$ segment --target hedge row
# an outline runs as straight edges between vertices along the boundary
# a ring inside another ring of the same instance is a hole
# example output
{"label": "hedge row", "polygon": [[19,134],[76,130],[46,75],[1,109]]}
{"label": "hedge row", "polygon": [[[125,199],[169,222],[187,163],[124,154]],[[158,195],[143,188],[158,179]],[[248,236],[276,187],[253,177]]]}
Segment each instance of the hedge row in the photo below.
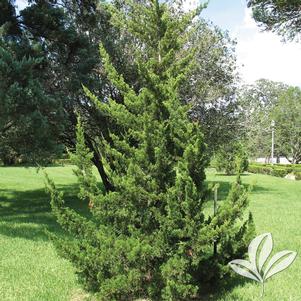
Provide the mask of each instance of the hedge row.
{"label": "hedge row", "polygon": [[248,172],[264,174],[279,177],[284,177],[288,174],[293,173],[295,176],[297,180],[301,180],[301,166],[299,165],[280,165],[260,164],[249,164],[248,168]]}
{"label": "hedge row", "polygon": [[301,171],[301,164],[278,164],[270,165],[272,164],[263,163],[251,162],[250,164],[253,166],[266,167],[270,167],[285,168],[291,170]]}

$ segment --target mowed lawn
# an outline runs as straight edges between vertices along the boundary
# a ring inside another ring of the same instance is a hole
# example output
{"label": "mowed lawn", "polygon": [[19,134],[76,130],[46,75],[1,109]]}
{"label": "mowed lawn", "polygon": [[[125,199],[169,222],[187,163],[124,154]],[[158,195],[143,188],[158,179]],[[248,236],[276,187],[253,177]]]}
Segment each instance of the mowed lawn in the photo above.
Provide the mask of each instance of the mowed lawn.
{"label": "mowed lawn", "polygon": [[[244,184],[254,186],[250,196],[250,204],[249,208],[253,215],[257,234],[262,234],[268,232],[272,233],[274,242],[274,249],[272,254],[282,250],[292,250],[298,252],[297,258],[291,267],[269,279],[266,285],[266,290],[264,298],[260,298],[260,285],[252,280],[241,281],[242,277],[238,276],[235,282],[236,286],[233,286],[229,292],[219,294],[209,299],[216,301],[255,301],[259,300],[266,301],[301,301],[301,181],[295,181],[264,175],[246,174],[241,177]],[[229,188],[229,182],[234,181],[235,177],[224,176],[209,172],[208,177],[208,181],[217,181],[221,183],[221,191],[224,192]]]}
{"label": "mowed lawn", "polygon": [[[43,172],[37,173],[36,168],[14,167],[0,167],[0,301],[7,301],[59,301],[72,300],[79,292],[75,274],[71,264],[57,255],[55,250],[45,233],[48,230],[60,233],[60,229],[51,214],[49,200],[44,188],[44,177]],[[50,177],[60,184],[59,188],[64,188],[68,197],[75,196],[77,192],[75,184],[76,179],[72,172],[72,166],[47,168]]]}
{"label": "mowed lawn", "polygon": [[[71,264],[57,255],[55,250],[44,231],[52,231],[60,235],[64,235],[50,213],[49,198],[44,190],[44,180],[42,172],[37,173],[36,168],[14,167],[0,167],[0,300],[7,301],[66,301],[77,301],[82,300],[83,292],[81,291]],[[285,249],[294,250],[301,254],[301,182],[297,182],[263,175],[243,175],[243,184],[255,186],[250,195],[250,207],[255,221],[257,234],[268,232],[273,234],[275,247],[274,252]],[[226,292],[219,291],[214,296],[208,296],[205,300],[224,301],[238,300],[243,301],[259,300],[274,301],[301,301],[301,260],[298,256],[295,263],[287,270],[268,280],[266,287],[266,294],[264,298],[260,298],[260,286],[250,280],[245,281],[239,277],[234,277]],[[73,166],[64,167],[50,167],[45,170],[65,192],[68,204],[82,211],[87,210],[86,205],[80,203],[76,198],[77,190],[76,179],[72,172]],[[221,183],[219,197],[224,198],[234,177],[217,175],[212,171],[208,171],[208,181],[216,181]]]}

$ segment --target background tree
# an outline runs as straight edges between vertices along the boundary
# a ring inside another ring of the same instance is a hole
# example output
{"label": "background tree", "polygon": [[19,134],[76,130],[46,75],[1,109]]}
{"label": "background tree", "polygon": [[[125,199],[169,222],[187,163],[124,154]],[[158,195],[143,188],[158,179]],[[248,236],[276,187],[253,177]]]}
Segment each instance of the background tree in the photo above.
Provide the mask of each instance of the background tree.
{"label": "background tree", "polygon": [[292,163],[301,163],[301,92],[300,88],[296,87],[290,87],[280,95],[279,100],[273,110],[272,115],[275,121],[276,126],[275,129],[276,143],[278,151],[288,159]]}
{"label": "background tree", "polygon": [[227,175],[240,174],[247,170],[248,166],[248,155],[241,141],[238,140],[230,142],[226,145],[222,146],[219,150],[215,155],[213,159],[212,164],[216,169],[217,171],[221,172],[225,172]]}
{"label": "background tree", "polygon": [[240,128],[237,122],[238,103],[235,96],[237,87],[238,77],[236,69],[235,42],[229,38],[228,34],[217,27],[212,25],[208,25],[200,18],[195,24],[196,32],[192,35],[190,43],[195,46],[198,45],[196,59],[197,62],[189,74],[189,78],[180,89],[181,97],[187,100],[193,104],[191,111],[192,118],[199,120],[202,126],[207,146],[207,151],[212,154],[225,144],[236,139],[240,132]]}
{"label": "background tree", "polygon": [[[120,100],[120,96],[114,88],[108,81],[102,71],[98,53],[98,45],[101,40],[112,55],[116,68],[122,68],[124,75],[128,74],[128,78],[135,78],[135,71],[131,70],[132,65],[124,63],[127,56],[127,51],[124,43],[126,36],[121,37],[114,27],[108,25],[110,13],[106,10],[106,6],[96,1],[50,1],[41,1],[30,1],[28,6],[17,15],[12,1],[2,1],[4,8],[10,13],[9,18],[6,14],[1,15],[0,25],[7,26],[14,25],[13,30],[3,32],[3,42],[13,39],[19,52],[23,52],[24,42],[33,50],[30,54],[32,58],[44,59],[39,65],[40,76],[39,81],[43,93],[51,96],[62,109],[63,114],[59,124],[63,125],[57,136],[59,143],[72,149],[75,143],[76,112],[80,112],[83,117],[88,120],[86,134],[86,143],[93,152],[92,160],[98,169],[106,189],[111,189],[110,184],[107,180],[98,149],[94,147],[96,138],[90,134],[97,132],[101,135],[107,135],[108,131],[107,119],[97,111],[94,104],[86,97],[81,88],[81,84],[85,84],[104,100],[110,96]],[[29,142],[26,149],[30,150],[31,145]],[[14,99],[16,104],[21,99]],[[130,70],[127,74],[127,65]],[[111,126],[110,131],[115,130]]]}
{"label": "background tree", "polygon": [[[114,98],[118,103],[123,103],[123,97],[110,82],[107,77],[98,56],[98,45],[101,41],[111,57],[114,66],[134,88],[136,92],[140,90],[137,66],[133,63],[133,54],[131,50],[136,41],[132,39],[129,34],[110,24],[111,13],[106,3],[94,0],[84,1],[65,1],[31,0],[29,6],[17,14],[11,1],[6,0],[1,2],[11,13],[0,15],[1,24],[7,23],[8,16],[12,25],[10,35],[19,41],[27,38],[29,45],[39,51],[32,57],[43,57],[43,62],[40,66],[40,72],[44,75],[39,78],[43,91],[61,104],[64,114],[60,124],[65,124],[59,138],[61,143],[71,149],[75,147],[76,112],[80,113],[86,125],[86,144],[93,153],[92,159],[100,174],[107,191],[112,188],[107,178],[97,145],[96,140],[104,136],[108,137],[109,131],[119,131],[119,128],[109,122],[108,118],[99,112],[94,105],[81,89],[81,84],[86,85],[96,95],[101,99]],[[184,103],[193,102],[195,106],[192,110],[203,125],[205,132],[205,138],[210,150],[214,149],[231,134],[235,124],[232,120],[233,99],[235,76],[235,65],[234,44],[224,32],[203,20],[199,19],[192,25],[195,29],[189,38],[188,48],[197,45],[197,64],[190,70],[189,79],[181,88],[181,98]],[[122,8],[126,6],[122,1],[113,1],[114,6]],[[18,42],[19,47],[22,48],[22,44]],[[221,127],[222,123],[228,127]]]}
{"label": "background tree", "polygon": [[266,30],[270,30],[275,32],[280,35],[289,40],[300,39],[301,25],[301,9],[299,0],[248,0],[248,6],[252,8],[253,16],[256,22]]}
{"label": "background tree", "polygon": [[76,154],[74,159],[78,166],[77,172],[81,190],[80,196],[90,204],[92,218],[84,217],[64,205],[63,196],[55,190],[54,184],[49,180],[49,186],[52,196],[52,208],[60,224],[74,235],[75,240],[54,239],[62,254],[74,263],[88,288],[97,292],[99,300],[133,300],[139,297],[148,297],[154,300],[189,300],[199,297],[208,283],[215,282],[226,274],[228,260],[244,254],[253,230],[251,218],[242,225],[239,221],[243,216],[247,201],[246,191],[239,182],[234,184],[226,201],[222,204],[214,217],[204,214],[205,192],[205,168],[208,162],[202,132],[199,123],[189,118],[189,106],[184,104],[180,96],[180,88],[195,64],[197,49],[187,47],[189,40],[195,29],[192,25],[199,12],[184,13],[164,1],[124,1],[125,6],[117,9],[111,6],[113,24],[123,32],[129,33],[136,42],[132,52],[137,69],[140,89],[136,90],[114,66],[110,56],[103,44],[99,48],[106,72],[111,83],[123,98],[122,104],[111,98],[101,102],[88,88],[83,88],[91,101],[96,104],[101,113],[121,130],[110,133],[108,140],[104,135],[98,144],[113,191],[101,193],[92,172],[91,154],[85,144],[84,130],[81,121],[78,125]]}
{"label": "background tree", "polygon": [[[286,85],[282,83],[270,81],[265,79],[262,79],[255,82],[255,84],[243,86],[240,90],[238,95],[241,113],[240,118],[240,124],[243,131],[247,151],[252,158],[264,157],[268,159],[271,153],[271,122],[273,118],[271,114],[279,99],[280,94],[287,89]],[[277,147],[276,152],[279,151]],[[276,154],[280,156],[280,153]]]}
{"label": "background tree", "polygon": [[49,161],[53,155],[57,155],[61,150],[57,138],[59,134],[63,129],[62,118],[62,109],[59,102],[49,94],[44,91],[40,78],[43,78],[43,59],[40,55],[39,49],[29,43],[28,39],[19,37],[21,31],[15,18],[13,6],[9,3],[1,2],[0,6],[1,10],[0,45],[0,103],[1,107],[0,114],[0,159],[6,164],[14,164],[16,160],[37,161]]}

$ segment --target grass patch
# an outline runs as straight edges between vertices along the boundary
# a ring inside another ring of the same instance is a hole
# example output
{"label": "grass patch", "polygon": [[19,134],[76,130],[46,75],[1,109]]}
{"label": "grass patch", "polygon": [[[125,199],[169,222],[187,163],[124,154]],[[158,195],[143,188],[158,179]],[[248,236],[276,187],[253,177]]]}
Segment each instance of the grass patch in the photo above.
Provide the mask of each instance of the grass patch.
{"label": "grass patch", "polygon": [[[62,235],[62,233],[50,211],[49,198],[44,189],[44,181],[42,172],[38,173],[34,167],[0,167],[0,289],[0,300],[7,301],[62,301],[69,300],[79,288],[73,268],[70,263],[58,256],[52,244],[45,233],[46,229]],[[60,184],[59,188],[63,189],[69,201],[73,200],[75,206],[79,209],[82,205],[76,199],[77,189],[75,184],[76,180],[71,167],[53,167],[45,169],[56,182]]]}
{"label": "grass patch", "polygon": [[[284,301],[301,301],[301,260],[299,257],[301,253],[301,186],[300,182],[265,175],[245,174],[242,178],[243,183],[247,185],[252,185],[253,189],[250,195],[250,209],[253,214],[257,234],[268,232],[272,232],[274,243],[274,248],[273,253],[286,249],[299,252],[297,258],[293,265],[288,269],[268,280],[266,284],[266,293],[264,298],[260,298],[260,285],[252,280],[243,281],[242,276],[235,277],[229,284],[230,291],[220,292],[208,297],[207,300],[222,301],[254,301],[258,300],[271,301],[279,300]],[[230,185],[235,179],[235,177],[216,174],[211,169],[207,176],[208,181],[221,183],[220,194],[221,198],[225,197]]]}
{"label": "grass patch", "polygon": [[[0,167],[0,300],[7,301],[60,301],[83,300],[85,296],[77,282],[74,270],[71,264],[57,255],[53,246],[44,231],[49,230],[60,235],[64,235],[55,221],[50,211],[49,198],[44,190],[44,181],[42,172],[37,173],[35,168],[29,167]],[[256,175],[250,174],[242,176],[243,184],[255,186],[250,196],[250,208],[254,217],[257,233],[271,232],[274,238],[275,252],[285,249],[293,250],[301,254],[301,183],[265,175]],[[260,287],[257,283],[234,276],[224,291],[205,298],[206,301],[254,301],[258,300],[271,301],[277,300],[286,301],[301,301],[301,262],[298,256],[295,263],[287,270],[267,281],[265,298],[260,299]],[[73,166],[64,167],[48,167],[46,171],[66,194],[67,204],[86,214],[88,206],[78,201],[76,197],[78,190],[75,177],[72,172]],[[224,199],[235,177],[216,174],[211,169],[208,173],[208,182],[220,182],[219,198]],[[208,204],[210,210],[211,203]]]}

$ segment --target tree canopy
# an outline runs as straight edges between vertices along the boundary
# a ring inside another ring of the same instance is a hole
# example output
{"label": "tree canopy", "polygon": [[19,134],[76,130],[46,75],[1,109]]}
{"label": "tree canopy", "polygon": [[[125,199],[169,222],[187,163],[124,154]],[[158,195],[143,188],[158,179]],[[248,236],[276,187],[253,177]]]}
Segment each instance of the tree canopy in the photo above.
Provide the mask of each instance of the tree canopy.
{"label": "tree canopy", "polygon": [[296,164],[301,162],[301,92],[300,88],[296,87],[291,87],[286,90],[282,92],[277,103],[272,112],[272,117],[275,121],[276,137],[276,145],[278,149],[278,153],[284,156],[292,163]]}
{"label": "tree canopy", "polygon": [[5,15],[7,20],[1,27],[0,42],[0,102],[1,106],[0,117],[0,159],[7,164],[13,164],[18,159],[33,161],[47,161],[51,159],[53,155],[58,155],[61,151],[58,137],[64,128],[62,122],[63,111],[59,101],[44,90],[43,83],[44,70],[43,66],[45,62],[38,49],[31,45],[27,38],[19,39],[18,35],[20,32],[15,22],[9,20],[10,12],[14,17],[12,6],[8,6],[8,15]]}
{"label": "tree canopy", "polygon": [[[31,50],[18,56],[43,60],[39,65],[40,75],[38,79],[43,93],[52,98],[61,110],[60,131],[58,135],[59,143],[71,149],[75,148],[76,113],[80,113],[86,125],[86,144],[93,153],[92,159],[98,170],[106,187],[110,189],[99,152],[96,146],[96,140],[103,136],[108,136],[109,131],[118,131],[115,125],[111,124],[105,115],[101,114],[83,92],[80,84],[86,85],[100,99],[112,98],[119,102],[123,101],[120,94],[108,79],[98,55],[98,45],[100,41],[110,55],[114,66],[133,87],[135,91],[139,91],[138,67],[133,62],[133,54],[131,50],[136,41],[130,35],[111,23],[111,12],[106,3],[94,0],[84,1],[30,1],[28,6],[19,12],[15,10],[12,1],[7,0],[1,2],[4,13],[0,15],[0,25],[4,28],[3,35],[3,43],[7,43],[9,39],[13,39],[21,52],[25,42]],[[183,103],[194,102],[193,113],[204,125],[206,142],[210,148],[215,149],[220,142],[224,143],[223,137],[231,134],[232,127],[222,128],[221,124],[232,124],[233,95],[235,90],[235,66],[234,44],[227,34],[198,17],[192,25],[195,29],[189,38],[188,48],[197,45],[197,62],[190,72],[190,80],[185,82],[180,89]],[[113,5],[121,9],[127,9],[123,1],[112,1]],[[219,109],[222,102],[224,110]],[[220,135],[221,129],[225,135]],[[95,138],[95,132],[100,135]]]}
{"label": "tree canopy", "polygon": [[256,21],[266,30],[270,30],[275,32],[280,35],[286,39],[291,40],[296,39],[300,40],[301,26],[301,9],[299,0],[248,0],[248,6],[252,8],[253,16]]}
{"label": "tree canopy", "polygon": [[[271,154],[271,123],[273,119],[272,112],[279,100],[281,93],[289,87],[283,83],[270,81],[271,80],[261,79],[250,85],[246,85],[241,88],[238,95],[241,112],[241,117],[240,121],[243,134],[241,136],[248,151],[250,157],[254,158],[261,157],[269,158]],[[280,155],[279,150],[277,147],[276,154]]]}

